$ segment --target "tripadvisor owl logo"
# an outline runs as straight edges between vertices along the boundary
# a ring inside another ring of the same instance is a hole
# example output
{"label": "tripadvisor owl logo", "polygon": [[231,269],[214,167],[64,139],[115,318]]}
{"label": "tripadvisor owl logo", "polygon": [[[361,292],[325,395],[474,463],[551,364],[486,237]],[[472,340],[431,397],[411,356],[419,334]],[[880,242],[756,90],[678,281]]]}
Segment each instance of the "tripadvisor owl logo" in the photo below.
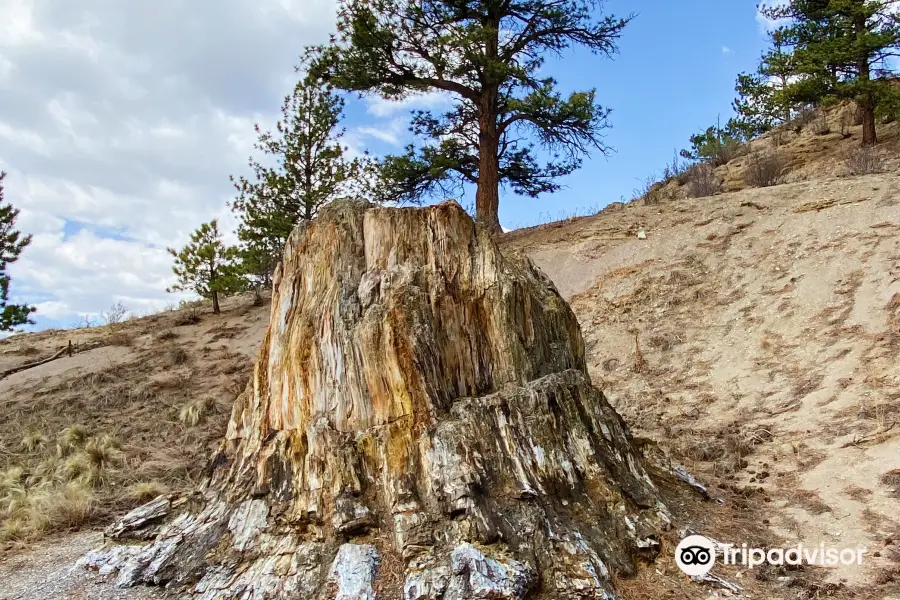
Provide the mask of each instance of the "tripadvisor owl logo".
{"label": "tripadvisor owl logo", "polygon": [[682,540],[675,549],[675,560],[678,567],[686,574],[690,576],[704,576],[714,567],[716,557],[715,546],[711,540],[701,535],[690,535]]}
{"label": "tripadvisor owl logo", "polygon": [[730,543],[716,542],[702,535],[689,535],[682,540],[675,549],[675,560],[678,567],[686,574],[693,577],[703,577],[715,566],[718,552],[724,565],[737,565],[752,569],[765,564],[776,566],[805,564],[832,567],[840,565],[862,565],[867,548],[842,548],[826,547],[823,542],[817,546],[807,546],[801,543],[789,548],[763,548],[753,547],[745,543],[739,545]]}

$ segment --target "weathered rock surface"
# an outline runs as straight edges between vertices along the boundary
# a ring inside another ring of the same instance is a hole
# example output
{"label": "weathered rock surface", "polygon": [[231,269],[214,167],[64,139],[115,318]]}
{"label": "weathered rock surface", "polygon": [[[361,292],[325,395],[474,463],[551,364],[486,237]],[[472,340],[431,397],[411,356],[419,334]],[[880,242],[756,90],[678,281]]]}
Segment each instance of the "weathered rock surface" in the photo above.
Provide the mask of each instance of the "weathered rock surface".
{"label": "weathered rock surface", "polygon": [[636,555],[652,557],[659,547],[655,536],[668,517],[621,420],[586,375],[583,342],[576,318],[549,280],[526,259],[502,256],[494,242],[454,202],[422,209],[382,209],[362,202],[342,201],[327,207],[316,221],[293,232],[275,278],[270,325],[250,384],[236,401],[224,441],[210,462],[201,488],[191,498],[159,499],[123,518],[108,531],[116,544],[90,554],[82,564],[116,574],[118,585],[150,584],[180,586],[186,596],[207,599],[320,598],[436,600],[550,598],[613,598],[612,573],[632,573]]}

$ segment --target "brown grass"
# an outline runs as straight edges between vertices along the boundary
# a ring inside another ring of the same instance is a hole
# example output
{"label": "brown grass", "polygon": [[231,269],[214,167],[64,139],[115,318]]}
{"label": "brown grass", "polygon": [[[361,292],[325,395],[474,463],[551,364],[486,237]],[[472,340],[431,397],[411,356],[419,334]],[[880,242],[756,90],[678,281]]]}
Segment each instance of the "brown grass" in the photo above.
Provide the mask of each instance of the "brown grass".
{"label": "brown grass", "polygon": [[851,149],[844,154],[843,159],[844,164],[849,174],[855,176],[879,173],[885,171],[885,162],[882,156],[874,148],[868,147]]}
{"label": "brown grass", "polygon": [[[251,359],[219,347],[208,347],[204,355],[191,341],[205,337],[205,331],[180,330],[178,335],[168,328],[174,318],[167,313],[120,323],[113,332],[107,327],[80,332],[79,343],[97,343],[97,347],[108,346],[116,340],[150,334],[153,344],[132,346],[119,362],[94,364],[0,390],[0,549],[4,542],[29,543],[51,532],[103,522],[162,492],[181,492],[193,484],[224,429],[228,414],[214,399],[228,403],[246,386]],[[9,352],[18,344],[36,348],[53,338],[44,331],[5,341]],[[194,405],[198,427],[187,427],[178,420],[183,406]]]}
{"label": "brown grass", "polygon": [[785,168],[785,164],[783,159],[780,154],[776,152],[772,152],[764,154],[757,152],[753,152],[748,158],[748,165],[744,173],[744,180],[747,185],[753,187],[767,187],[775,185],[780,182]]}

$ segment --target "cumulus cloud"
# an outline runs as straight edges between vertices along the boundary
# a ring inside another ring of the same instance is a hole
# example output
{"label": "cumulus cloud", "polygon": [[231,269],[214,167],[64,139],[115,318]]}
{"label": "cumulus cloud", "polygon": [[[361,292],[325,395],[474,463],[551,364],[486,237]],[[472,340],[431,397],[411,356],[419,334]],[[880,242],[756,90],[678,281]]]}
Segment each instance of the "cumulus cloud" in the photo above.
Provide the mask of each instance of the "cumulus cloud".
{"label": "cumulus cloud", "polygon": [[[39,321],[71,322],[77,314],[98,312],[119,299],[134,310],[152,309],[172,300],[164,291],[171,278],[171,262],[164,247],[183,244],[199,223],[217,217],[228,229],[234,222],[224,202],[234,195],[227,175],[245,172],[254,139],[253,123],[274,124],[282,97],[297,80],[293,67],[304,45],[324,42],[333,28],[335,0],[159,0],[153,3],[104,0],[4,0],[0,5],[0,166],[6,172],[6,199],[21,209],[18,228],[34,234],[34,242],[12,267],[14,300],[37,303]],[[373,108],[375,115],[391,114],[387,109]]]}

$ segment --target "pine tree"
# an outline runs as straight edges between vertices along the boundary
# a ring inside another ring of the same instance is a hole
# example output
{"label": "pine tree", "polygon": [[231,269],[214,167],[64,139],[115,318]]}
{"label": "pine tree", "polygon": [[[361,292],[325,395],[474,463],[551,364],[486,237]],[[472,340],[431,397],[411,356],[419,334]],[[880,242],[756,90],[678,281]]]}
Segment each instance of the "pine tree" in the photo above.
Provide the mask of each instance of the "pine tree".
{"label": "pine tree", "polygon": [[[427,139],[418,148],[410,145],[404,155],[386,158],[380,172],[394,200],[414,200],[469,183],[476,185],[476,211],[478,221],[493,231],[500,231],[498,213],[500,185],[508,184],[515,193],[533,197],[560,189],[556,179],[579,168],[583,157],[592,150],[607,151],[600,134],[608,125],[608,110],[597,104],[595,90],[575,92],[564,98],[556,89],[555,79],[541,75],[546,55],[558,55],[574,45],[611,58],[617,50],[617,42],[629,19],[601,16],[601,0],[345,0],[339,1],[338,33],[330,46],[308,49],[307,60],[312,70],[340,89],[397,100],[418,92],[441,91],[453,97],[453,107],[437,117],[427,110],[414,113],[411,126],[412,132]],[[533,143],[550,153],[549,161],[540,165]]]}
{"label": "pine tree", "polygon": [[895,0],[791,0],[787,5],[762,7],[761,11],[769,18],[790,20],[788,24],[778,30],[786,45],[792,47],[793,73],[795,79],[787,88],[787,94],[793,101],[821,103],[833,100],[852,99],[857,102],[863,125],[862,145],[867,146],[876,144],[875,116],[879,103],[886,101],[898,94],[887,80],[892,74],[886,62],[900,55],[900,19],[897,15],[900,3]]}
{"label": "pine tree", "polygon": [[786,45],[783,31],[774,31],[769,33],[771,49],[761,57],[757,73],[742,73],[738,75],[735,87],[738,96],[731,105],[737,115],[729,122],[728,127],[732,132],[739,132],[746,139],[752,139],[781,124],[790,120],[792,115],[792,101],[786,94],[794,68],[792,54],[785,51]]}
{"label": "pine tree", "polygon": [[258,137],[254,147],[264,155],[265,163],[251,157],[250,166],[255,174],[253,182],[244,177],[232,178],[239,195],[231,207],[240,217],[238,237],[242,244],[241,255],[242,269],[257,285],[268,285],[287,237],[299,221],[313,219],[321,206],[349,190],[352,182],[363,171],[365,160],[344,160],[345,149],[339,142],[345,131],[339,128],[344,102],[328,87],[307,79],[297,84],[292,94],[285,98],[281,109],[282,119],[277,122],[275,132],[263,131],[256,125]]}
{"label": "pine tree", "polygon": [[20,232],[14,229],[16,219],[20,211],[9,204],[4,204],[4,194],[3,181],[7,173],[0,171],[0,331],[12,331],[16,326],[35,323],[30,319],[30,314],[36,310],[34,306],[8,304],[9,287],[11,279],[7,271],[8,264],[15,262],[24,248],[29,245],[32,239],[31,235],[22,236]]}
{"label": "pine tree", "polygon": [[179,251],[172,248],[166,249],[175,259],[173,270],[179,282],[167,289],[168,292],[187,291],[195,293],[203,298],[212,300],[214,314],[220,314],[219,295],[226,295],[239,291],[244,287],[236,267],[237,250],[224,244],[215,219],[202,225],[191,234],[191,242]]}

